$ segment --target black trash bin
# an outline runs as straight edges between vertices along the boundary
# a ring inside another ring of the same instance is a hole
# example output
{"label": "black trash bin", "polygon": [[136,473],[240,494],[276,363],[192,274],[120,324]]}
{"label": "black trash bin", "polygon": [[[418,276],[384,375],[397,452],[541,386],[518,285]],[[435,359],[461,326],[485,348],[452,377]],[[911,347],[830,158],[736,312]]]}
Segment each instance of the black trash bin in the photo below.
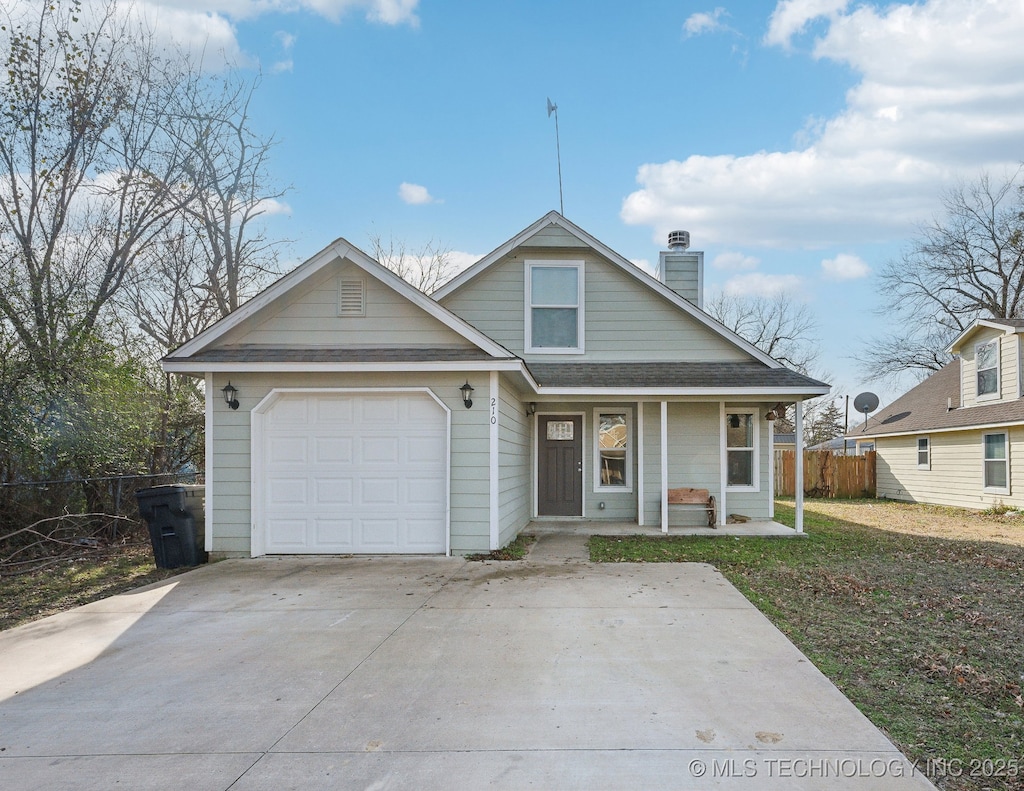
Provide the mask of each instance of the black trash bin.
{"label": "black trash bin", "polygon": [[147,522],[154,552],[157,567],[167,569],[198,565],[207,561],[207,554],[204,548],[205,540],[205,487],[201,485],[163,485],[140,490],[136,494],[140,516]]}

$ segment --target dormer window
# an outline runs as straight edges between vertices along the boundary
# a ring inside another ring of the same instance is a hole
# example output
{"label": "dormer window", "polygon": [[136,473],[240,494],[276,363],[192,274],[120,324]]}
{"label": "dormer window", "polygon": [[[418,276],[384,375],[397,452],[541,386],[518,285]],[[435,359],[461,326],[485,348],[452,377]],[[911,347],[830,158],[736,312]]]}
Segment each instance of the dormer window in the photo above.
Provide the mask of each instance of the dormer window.
{"label": "dormer window", "polygon": [[986,343],[978,344],[975,348],[976,376],[977,384],[977,396],[980,398],[985,396],[996,397],[999,392],[998,339]]}
{"label": "dormer window", "polygon": [[526,261],[525,323],[527,352],[552,354],[583,352],[583,278],[584,266],[582,261]]}

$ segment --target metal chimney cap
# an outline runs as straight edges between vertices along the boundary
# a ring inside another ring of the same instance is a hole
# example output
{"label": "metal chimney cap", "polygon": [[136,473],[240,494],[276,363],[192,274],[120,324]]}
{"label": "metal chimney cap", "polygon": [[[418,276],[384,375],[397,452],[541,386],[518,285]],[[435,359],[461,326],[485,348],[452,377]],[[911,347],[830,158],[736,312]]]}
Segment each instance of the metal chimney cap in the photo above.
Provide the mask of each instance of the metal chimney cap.
{"label": "metal chimney cap", "polygon": [[690,245],[690,235],[688,231],[678,230],[672,231],[668,234],[668,246],[670,250],[686,250]]}

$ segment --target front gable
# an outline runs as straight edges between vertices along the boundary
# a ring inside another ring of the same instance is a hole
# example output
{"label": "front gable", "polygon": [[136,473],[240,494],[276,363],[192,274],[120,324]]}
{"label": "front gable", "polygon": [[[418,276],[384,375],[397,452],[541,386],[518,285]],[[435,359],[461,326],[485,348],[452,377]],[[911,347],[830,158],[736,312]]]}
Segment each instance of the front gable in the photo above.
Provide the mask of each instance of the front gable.
{"label": "front gable", "polygon": [[[435,296],[441,304],[514,353],[531,362],[603,362],[622,361],[741,362],[758,361],[777,368],[777,363],[658,281],[577,228],[556,213],[551,213],[439,290]],[[563,296],[552,309],[576,316],[579,337],[576,347],[546,350],[531,326],[532,315],[549,308],[533,291],[533,272],[538,269],[552,271],[557,267],[578,269],[579,302]]]}
{"label": "front gable", "polygon": [[470,341],[350,261],[338,258],[311,277],[249,317],[218,340],[216,348],[228,346],[295,347],[336,347],[468,348],[473,346]]}
{"label": "front gable", "polygon": [[165,357],[164,370],[186,372],[202,369],[192,364],[212,355],[244,355],[247,362],[258,362],[282,351],[293,350],[316,354],[320,350],[364,350],[380,355],[392,350],[463,353],[472,352],[474,356],[509,359],[509,352],[341,238],[274,283],[268,289]]}

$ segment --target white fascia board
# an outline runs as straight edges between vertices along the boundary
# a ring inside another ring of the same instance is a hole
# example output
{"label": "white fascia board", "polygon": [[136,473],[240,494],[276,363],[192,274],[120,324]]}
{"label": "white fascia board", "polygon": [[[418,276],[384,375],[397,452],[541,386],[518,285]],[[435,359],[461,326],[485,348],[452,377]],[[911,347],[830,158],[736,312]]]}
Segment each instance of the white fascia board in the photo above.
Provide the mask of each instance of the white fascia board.
{"label": "white fascia board", "polygon": [[759,361],[773,368],[783,368],[783,364],[775,360],[656,279],[634,265],[625,258],[553,210],[434,292],[435,299],[441,300],[464,285],[515,248],[523,244],[542,229],[552,224],[557,225],[583,242],[632,277],[653,290],[696,320]]}
{"label": "white fascia board", "polygon": [[255,297],[205,331],[167,355],[168,359],[188,357],[205,348],[304,280],[312,276],[336,259],[346,260],[356,265],[383,284],[402,295],[411,302],[479,348],[498,358],[515,356],[507,350],[373,259],[343,238],[339,238]]}
{"label": "white fascia board", "polygon": [[345,363],[331,362],[211,362],[198,363],[186,360],[178,361],[164,359],[161,366],[165,372],[201,375],[207,372],[221,373],[272,372],[330,372],[343,373],[366,372],[425,372],[466,371],[508,371],[521,372],[536,389],[536,384],[519,360],[492,360],[449,362],[416,362],[404,363],[382,362]]}
{"label": "white fascia board", "polygon": [[1008,428],[1023,425],[1020,421],[1010,421],[943,428],[924,428],[913,431],[886,433],[858,433],[846,435],[845,439],[852,439],[856,440],[869,439],[875,440],[896,437],[931,435],[941,433],[948,433]]}
{"label": "white fascia board", "polygon": [[1024,334],[1024,327],[1018,327],[1000,322],[998,319],[977,319],[971,326],[966,329],[946,348],[945,352],[949,354],[956,354],[963,344],[978,328],[983,327],[1002,330],[1006,335],[1017,334]]}
{"label": "white fascia board", "polygon": [[566,388],[540,387],[537,396],[584,397],[619,396],[657,399],[664,396],[740,397],[750,400],[774,399],[783,396],[803,400],[827,394],[830,388],[807,389],[797,388],[777,388],[752,390],[744,388],[638,388],[634,387],[622,388]]}

